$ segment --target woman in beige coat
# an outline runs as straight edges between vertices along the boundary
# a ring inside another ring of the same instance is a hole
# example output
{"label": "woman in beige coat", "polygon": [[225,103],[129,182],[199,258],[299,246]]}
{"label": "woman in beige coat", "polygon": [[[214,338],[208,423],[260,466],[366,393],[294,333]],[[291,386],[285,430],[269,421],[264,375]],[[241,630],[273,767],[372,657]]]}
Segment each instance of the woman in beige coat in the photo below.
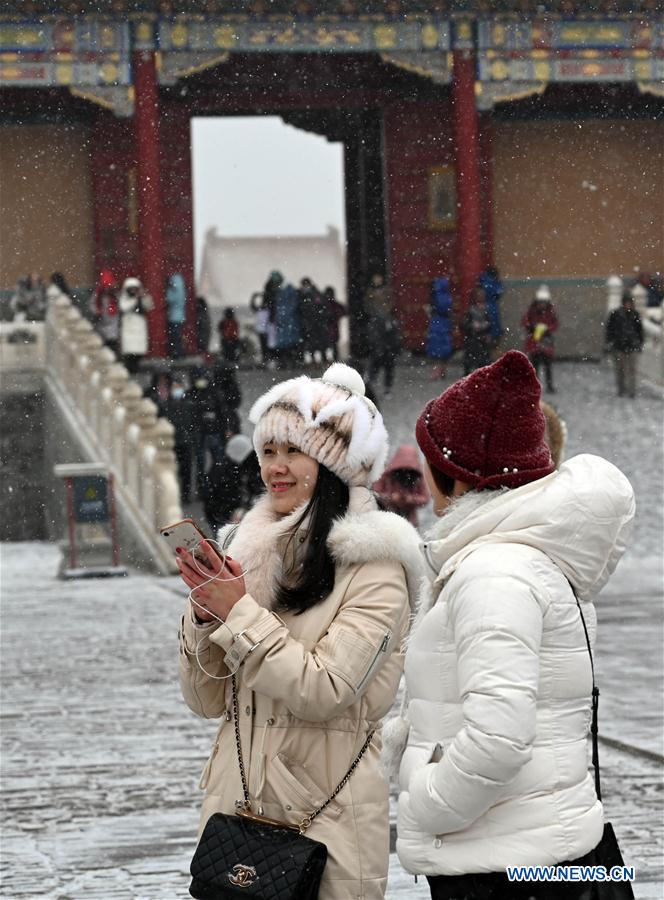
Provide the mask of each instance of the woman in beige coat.
{"label": "woman in beige coat", "polygon": [[[406,521],[392,513],[379,511],[368,486],[380,475],[387,455],[387,437],[380,414],[366,397],[360,374],[337,362],[318,381],[302,376],[275,386],[255,404],[249,416],[255,424],[254,442],[267,492],[236,528],[221,533],[230,553],[224,571],[209,584],[190,554],[180,553],[179,563],[184,581],[194,591],[181,627],[180,680],[185,701],[197,715],[223,720],[200,783],[205,789],[201,827],[214,812],[233,813],[243,794],[236,753],[230,680],[217,680],[237,669],[240,734],[252,811],[295,824],[320,807],[343,778],[366,740],[392,705],[402,670],[402,646],[420,573],[417,533]],[[378,767],[381,742],[379,729],[347,784],[309,827],[306,835],[327,845],[328,858],[319,895],[322,900],[371,900],[385,896],[389,852],[388,787]],[[213,548],[203,545],[210,567],[214,568]]]}

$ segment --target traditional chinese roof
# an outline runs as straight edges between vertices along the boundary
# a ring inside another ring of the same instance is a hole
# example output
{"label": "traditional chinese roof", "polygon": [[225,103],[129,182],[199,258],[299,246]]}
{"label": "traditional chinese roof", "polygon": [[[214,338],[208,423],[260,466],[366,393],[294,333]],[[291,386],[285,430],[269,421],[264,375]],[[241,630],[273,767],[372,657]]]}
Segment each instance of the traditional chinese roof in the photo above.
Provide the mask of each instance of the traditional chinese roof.
{"label": "traditional chinese roof", "polygon": [[479,106],[483,108],[543,91],[550,83],[639,83],[639,89],[661,96],[664,90],[664,21],[660,0],[517,0],[365,0],[237,0],[4,0],[0,14],[0,81],[6,87],[69,87],[125,116],[132,113],[132,52],[159,51],[158,81],[165,88],[206,69],[224,65],[237,54],[375,54],[385,63],[438,85],[450,84],[453,51],[476,51]]}
{"label": "traditional chinese roof", "polygon": [[3,0],[2,14],[29,19],[37,16],[58,14],[120,17],[131,14],[152,13],[163,17],[183,13],[207,16],[246,16],[262,19],[278,16],[287,16],[293,18],[313,18],[338,16],[344,19],[361,17],[402,18],[415,14],[447,15],[464,13],[479,17],[506,14],[540,16],[544,14],[588,18],[599,17],[606,18],[654,14],[661,10],[661,0],[553,0],[451,0],[320,0],[215,0],[54,0]]}

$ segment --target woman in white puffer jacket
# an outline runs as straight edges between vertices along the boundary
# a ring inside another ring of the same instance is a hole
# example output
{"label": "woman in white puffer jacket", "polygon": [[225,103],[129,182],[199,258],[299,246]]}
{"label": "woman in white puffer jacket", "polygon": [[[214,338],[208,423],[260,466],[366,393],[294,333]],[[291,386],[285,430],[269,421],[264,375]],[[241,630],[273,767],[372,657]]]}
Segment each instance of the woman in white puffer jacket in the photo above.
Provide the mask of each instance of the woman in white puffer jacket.
{"label": "woman in white puffer jacket", "polygon": [[409,734],[399,773],[398,855],[407,871],[428,876],[433,899],[581,897],[589,885],[509,883],[505,870],[512,865],[547,865],[582,860],[601,840],[604,816],[588,766],[587,740],[591,711],[592,674],[577,597],[593,641],[596,620],[591,600],[604,585],[623,552],[634,513],[634,495],[628,480],[609,462],[590,455],[576,456],[555,472],[544,438],[544,421],[539,405],[540,385],[525,355],[512,350],[495,363],[464,378],[426,406],[416,428],[436,512],[441,518],[422,547],[431,583],[423,595],[406,656]]}

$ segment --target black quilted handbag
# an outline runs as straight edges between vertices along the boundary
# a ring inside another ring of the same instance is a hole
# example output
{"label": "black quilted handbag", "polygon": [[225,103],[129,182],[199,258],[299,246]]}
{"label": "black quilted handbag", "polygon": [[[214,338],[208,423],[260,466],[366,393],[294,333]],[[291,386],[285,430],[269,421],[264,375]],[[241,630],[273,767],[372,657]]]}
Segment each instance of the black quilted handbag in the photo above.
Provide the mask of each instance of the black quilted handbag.
{"label": "black quilted handbag", "polygon": [[290,828],[240,815],[213,814],[208,820],[191,864],[192,881],[189,894],[200,900],[218,900],[237,897],[259,898],[266,900],[316,900],[327,857],[326,845],[311,839]]}
{"label": "black quilted handbag", "polygon": [[236,678],[233,674],[232,683],[236,745],[244,795],[243,808],[234,815],[216,813],[208,819],[190,866],[192,881],[189,889],[191,896],[200,900],[223,900],[240,897],[256,900],[316,900],[327,858],[327,847],[322,843],[306,837],[305,832],[312,822],[344,787],[369,745],[373,736],[371,732],[343,779],[325,802],[296,825],[279,822],[252,813],[240,742]]}

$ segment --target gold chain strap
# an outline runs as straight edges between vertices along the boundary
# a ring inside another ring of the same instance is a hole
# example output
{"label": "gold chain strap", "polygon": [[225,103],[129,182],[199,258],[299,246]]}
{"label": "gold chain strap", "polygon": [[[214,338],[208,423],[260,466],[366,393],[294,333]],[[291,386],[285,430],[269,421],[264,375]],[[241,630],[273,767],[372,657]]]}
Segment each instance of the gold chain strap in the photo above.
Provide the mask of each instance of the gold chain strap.
{"label": "gold chain strap", "polygon": [[[326,801],[315,810],[304,817],[299,824],[299,832],[303,835],[317,816],[325,809],[346,785],[370,744],[375,732],[373,729],[368,735],[362,747],[345,775]],[[237,682],[235,673],[232,677],[233,710],[237,754],[241,777],[244,798],[241,804],[243,809],[251,811],[251,803],[243,760],[240,738],[238,706]]]}

